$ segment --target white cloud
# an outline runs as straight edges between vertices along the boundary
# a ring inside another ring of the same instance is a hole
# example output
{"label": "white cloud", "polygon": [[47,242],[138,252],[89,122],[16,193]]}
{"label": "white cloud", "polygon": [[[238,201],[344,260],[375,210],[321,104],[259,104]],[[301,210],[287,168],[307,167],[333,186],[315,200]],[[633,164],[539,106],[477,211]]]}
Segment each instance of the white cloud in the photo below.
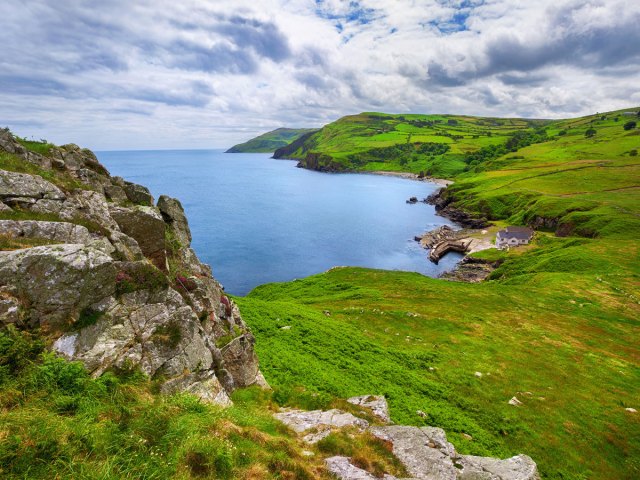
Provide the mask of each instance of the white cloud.
{"label": "white cloud", "polygon": [[640,3],[618,0],[541,0],[536,2],[515,0],[322,0],[221,0],[214,2],[153,0],[93,2],[87,1],[5,0],[0,6],[4,26],[0,34],[0,122],[20,133],[59,142],[74,142],[94,148],[182,148],[225,147],[277,126],[318,126],[346,114],[374,110],[524,116],[549,118],[578,115],[628,106],[639,98],[637,86],[640,75],[640,35],[636,27],[640,19]]}

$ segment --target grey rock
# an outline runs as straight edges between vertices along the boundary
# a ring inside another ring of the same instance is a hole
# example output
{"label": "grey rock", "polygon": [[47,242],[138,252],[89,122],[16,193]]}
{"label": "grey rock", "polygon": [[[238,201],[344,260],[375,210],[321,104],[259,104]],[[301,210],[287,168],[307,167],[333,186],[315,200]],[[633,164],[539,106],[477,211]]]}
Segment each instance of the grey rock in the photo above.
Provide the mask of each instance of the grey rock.
{"label": "grey rock", "polygon": [[122,232],[136,240],[140,249],[144,255],[152,261],[152,263],[162,270],[166,270],[165,231],[166,225],[157,209],[150,207],[137,206],[133,208],[128,208],[111,206],[110,213]]}
{"label": "grey rock", "polygon": [[411,475],[417,479],[442,480],[539,480],[536,464],[531,458],[525,455],[519,455],[505,460],[457,454],[452,444],[447,441],[445,433],[442,429],[432,427],[388,426],[386,427],[373,427],[369,430],[376,436],[393,444],[393,453],[405,466]]}
{"label": "grey rock", "polygon": [[4,235],[19,238],[44,239],[61,243],[87,244],[92,240],[91,236],[86,227],[66,222],[26,221],[0,220],[0,235]]}
{"label": "grey rock", "polygon": [[131,261],[139,261],[144,259],[144,255],[136,240],[119,231],[111,231],[109,235],[109,240],[114,247],[120,260]]}
{"label": "grey rock", "polygon": [[303,440],[308,443],[316,443],[330,434],[332,429],[350,426],[364,430],[369,426],[368,422],[349,413],[334,409],[327,411],[315,410],[317,411],[306,411],[291,409],[283,409],[273,416],[298,433],[304,433],[313,429],[314,431],[304,436]]}
{"label": "grey rock", "polygon": [[9,153],[20,154],[26,154],[27,149],[18,142],[7,128],[2,128],[4,129],[0,129],[0,149],[5,151]]}
{"label": "grey rock", "polygon": [[386,398],[382,396],[365,395],[363,396],[352,397],[346,400],[350,403],[370,409],[374,415],[387,424],[391,422],[388,405]]}
{"label": "grey rock", "polygon": [[25,300],[29,307],[27,321],[30,326],[45,326],[55,328],[64,328],[72,318],[77,317],[78,312],[99,299],[109,296],[114,293],[116,269],[111,258],[103,252],[82,244],[64,244],[60,245],[38,247],[10,252],[0,252],[0,286],[10,286],[15,289],[17,297]]}
{"label": "grey rock", "polygon": [[154,206],[154,200],[148,188],[144,187],[144,186],[129,182],[125,182],[123,188],[129,200],[135,204],[145,206]]}
{"label": "grey rock", "polygon": [[254,349],[255,338],[249,332],[234,339],[222,348],[221,351],[225,367],[232,377],[237,387],[244,387],[256,384],[259,372],[258,359]]}
{"label": "grey rock", "polygon": [[[329,472],[341,480],[377,480],[377,477],[376,477],[364,470],[354,466],[347,457],[339,456],[326,458],[325,463]],[[385,475],[383,480],[396,480],[396,477]]]}
{"label": "grey rock", "polygon": [[4,287],[0,289],[0,325],[21,324],[22,316],[22,307],[19,300],[11,294],[11,288]]}
{"label": "grey rock", "polygon": [[107,198],[117,203],[122,204],[127,202],[128,198],[124,190],[121,186],[117,185],[105,185],[104,188],[104,192]]}
{"label": "grey rock", "polygon": [[9,199],[32,199],[37,201],[41,199],[58,200],[63,200],[67,197],[58,187],[39,176],[0,170],[0,200],[11,206],[12,202],[18,201]]}
{"label": "grey rock", "polygon": [[405,466],[411,475],[419,479],[448,480],[456,480],[459,470],[454,464],[455,452],[454,447],[447,441],[444,431],[438,428],[430,427],[389,426],[387,427],[375,427],[370,430],[374,435],[393,444],[393,453]]}
{"label": "grey rock", "polygon": [[[64,219],[70,221],[86,220],[100,227],[105,230],[119,230],[118,226],[110,215],[109,206],[104,196],[94,191],[77,191],[71,195],[60,207],[59,215]],[[33,209],[35,211],[44,210],[43,202],[39,202]]]}
{"label": "grey rock", "polygon": [[463,455],[459,459],[459,463],[462,467],[458,477],[459,480],[538,480],[539,478],[536,465],[531,458],[525,455],[519,455],[503,460],[492,458]]}
{"label": "grey rock", "polygon": [[176,238],[180,243],[182,247],[189,247],[191,243],[192,237],[182,204],[178,200],[162,194],[159,198],[157,205],[165,221],[170,229],[174,234]]}
{"label": "grey rock", "polygon": [[205,372],[201,374],[190,374],[175,378],[164,383],[161,388],[162,394],[172,394],[178,392],[185,392],[193,394],[200,398],[203,402],[225,406],[229,406],[233,403],[213,372]]}

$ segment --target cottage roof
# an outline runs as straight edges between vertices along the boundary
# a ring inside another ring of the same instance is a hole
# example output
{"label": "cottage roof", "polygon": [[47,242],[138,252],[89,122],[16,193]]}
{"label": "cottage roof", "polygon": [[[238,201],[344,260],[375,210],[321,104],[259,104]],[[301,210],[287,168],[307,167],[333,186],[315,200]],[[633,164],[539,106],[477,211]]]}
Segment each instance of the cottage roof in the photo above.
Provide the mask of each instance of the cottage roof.
{"label": "cottage roof", "polygon": [[502,238],[530,239],[533,235],[534,232],[531,228],[527,227],[510,226],[499,231],[497,235]]}

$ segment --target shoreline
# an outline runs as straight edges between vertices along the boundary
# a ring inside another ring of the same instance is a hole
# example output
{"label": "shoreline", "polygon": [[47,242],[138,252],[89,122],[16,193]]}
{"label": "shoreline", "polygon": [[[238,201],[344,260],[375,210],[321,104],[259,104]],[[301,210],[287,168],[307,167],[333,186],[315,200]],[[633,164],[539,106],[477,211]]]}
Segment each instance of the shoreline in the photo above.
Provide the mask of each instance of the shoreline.
{"label": "shoreline", "polygon": [[427,182],[433,183],[437,185],[446,187],[454,183],[452,180],[448,180],[434,177],[419,177],[418,174],[407,172],[379,171],[357,171],[353,173],[369,174],[402,178],[416,181]]}

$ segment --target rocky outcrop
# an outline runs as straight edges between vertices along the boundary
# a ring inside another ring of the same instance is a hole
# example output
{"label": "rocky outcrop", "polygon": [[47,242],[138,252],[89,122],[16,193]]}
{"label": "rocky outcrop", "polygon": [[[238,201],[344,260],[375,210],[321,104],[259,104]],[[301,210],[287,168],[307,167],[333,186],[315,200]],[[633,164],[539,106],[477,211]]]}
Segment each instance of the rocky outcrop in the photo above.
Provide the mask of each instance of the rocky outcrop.
{"label": "rocky outcrop", "polygon": [[[378,477],[376,477],[365,470],[357,467],[352,464],[349,458],[341,456],[334,456],[326,459],[325,462],[328,471],[337,478],[343,480],[377,480]],[[384,475],[383,480],[397,480],[396,477],[389,475]]]}
{"label": "rocky outcrop", "polygon": [[[527,455],[518,455],[504,460],[493,458],[458,454],[452,444],[448,442],[445,432],[441,428],[393,425],[379,426],[370,426],[367,422],[341,410],[317,411],[306,411],[285,409],[274,416],[302,436],[305,442],[314,443],[324,438],[337,429],[349,427],[368,432],[391,446],[393,453],[409,473],[414,480],[539,480],[536,463]],[[329,472],[341,480],[369,480],[377,478],[368,472],[353,465],[349,458],[340,456],[326,458],[325,463]],[[361,396],[348,399],[349,403],[368,408],[380,419],[389,418],[384,397],[374,396]],[[390,475],[384,475],[384,480],[393,480],[397,478]]]}
{"label": "rocky outcrop", "polygon": [[86,244],[90,243],[92,239],[91,235],[86,227],[67,222],[25,221],[0,220],[0,235],[18,238],[41,239],[59,243]]}
{"label": "rocky outcrop", "polygon": [[371,432],[380,439],[391,442],[393,446],[393,453],[405,466],[408,472],[416,479],[449,480],[539,480],[536,464],[531,458],[525,455],[520,455],[504,460],[494,458],[463,455],[458,455],[452,444],[447,441],[445,432],[441,429],[432,427],[388,426],[384,427],[372,427]]}
{"label": "rocky outcrop", "polygon": [[389,423],[391,422],[387,400],[384,396],[365,395],[363,396],[359,396],[348,398],[347,401],[352,404],[363,407],[370,410],[375,417],[385,423]]}
{"label": "rocky outcrop", "polygon": [[470,283],[478,283],[488,278],[494,270],[502,264],[502,260],[494,261],[490,261],[469,256],[466,256],[460,261],[452,271],[443,273],[440,277],[447,280],[458,281]]}
{"label": "rocky outcrop", "polygon": [[167,261],[165,239],[165,235],[166,225],[160,213],[155,208],[146,206],[138,206],[131,208],[112,206],[109,210],[110,215],[118,226],[121,232],[134,239],[142,252],[157,267],[163,270],[167,270]]}
{"label": "rocky outcrop", "polygon": [[9,215],[0,221],[0,235],[10,238],[43,240],[47,245],[11,251],[0,251],[0,326],[12,324],[20,328],[38,328],[53,340],[52,349],[72,360],[81,360],[92,375],[97,376],[108,370],[136,368],[153,378],[162,379],[162,392],[189,391],[208,401],[225,405],[230,403],[229,394],[236,388],[255,384],[267,386],[259,368],[254,348],[254,338],[244,322],[236,305],[226,296],[207,265],[201,263],[190,247],[191,235],[184,211],[179,201],[162,195],[156,207],[148,189],[110,175],[91,152],[74,145],[53,148],[47,156],[28,151],[6,130],[0,130],[0,150],[15,156],[15,163],[25,162],[25,170],[46,172],[46,179],[39,175],[0,170],[0,215]]}
{"label": "rocky outcrop", "polygon": [[465,227],[477,229],[487,227],[489,223],[486,218],[477,216],[458,208],[453,205],[453,200],[452,196],[446,194],[448,188],[441,188],[426,198],[425,202],[435,206],[436,212],[440,215],[449,219],[456,223]]}
{"label": "rocky outcrop", "polygon": [[318,410],[314,411],[307,411],[291,409],[284,409],[274,415],[279,420],[296,432],[304,435],[303,440],[308,443],[316,443],[329,435],[335,429],[347,427],[353,427],[363,430],[370,426],[368,422],[349,413],[336,409],[325,411]]}

